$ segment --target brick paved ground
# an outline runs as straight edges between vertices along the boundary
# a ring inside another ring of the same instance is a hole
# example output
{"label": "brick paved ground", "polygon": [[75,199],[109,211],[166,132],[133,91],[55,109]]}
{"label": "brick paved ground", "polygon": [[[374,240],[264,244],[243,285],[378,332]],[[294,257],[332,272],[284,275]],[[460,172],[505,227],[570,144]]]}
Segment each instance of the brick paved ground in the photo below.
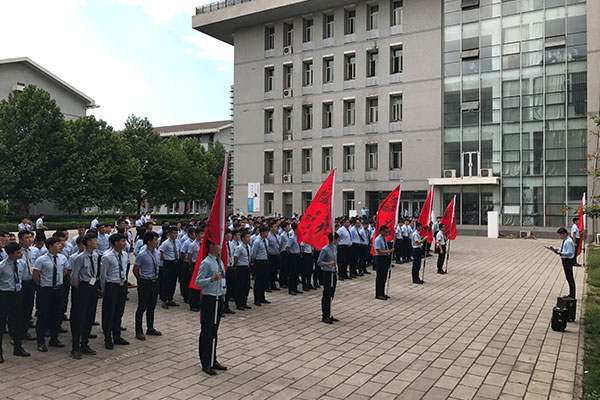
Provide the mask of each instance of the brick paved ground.
{"label": "brick paved ground", "polygon": [[[165,335],[140,342],[133,338],[133,317],[137,295],[132,290],[126,310],[124,337],[133,343],[128,346],[118,346],[112,351],[104,350],[102,336],[90,342],[99,354],[77,362],[69,358],[67,350],[50,348],[49,353],[38,353],[30,341],[24,345],[33,355],[28,359],[14,358],[5,338],[6,363],[0,367],[0,398],[21,399],[31,398],[144,399],[367,399],[496,399],[571,399],[580,397],[582,346],[579,322],[569,323],[567,332],[560,334],[549,329],[551,311],[557,296],[568,292],[558,258],[541,246],[560,242],[541,240],[494,240],[463,236],[452,245],[448,276],[435,275],[434,258],[429,258],[424,286],[411,285],[408,265],[394,267],[389,302],[374,300],[374,276],[339,283],[332,313],[342,321],[332,326],[320,322],[320,290],[294,297],[278,291],[267,296],[273,303],[225,318],[220,329],[219,358],[230,370],[211,378],[200,371],[197,353],[198,315],[183,308],[157,309],[156,327]],[[581,299],[584,271],[576,268],[577,295]],[[62,340],[70,346],[69,334],[62,334]]]}

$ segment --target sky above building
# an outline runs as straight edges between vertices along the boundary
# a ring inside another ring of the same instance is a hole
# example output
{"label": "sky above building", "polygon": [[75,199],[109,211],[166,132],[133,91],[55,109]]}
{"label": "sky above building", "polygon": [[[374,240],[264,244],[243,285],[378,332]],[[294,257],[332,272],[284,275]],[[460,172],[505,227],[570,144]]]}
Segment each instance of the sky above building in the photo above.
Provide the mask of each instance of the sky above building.
{"label": "sky above building", "polygon": [[191,20],[195,7],[210,2],[202,0],[0,0],[0,58],[28,57],[95,100],[101,107],[90,112],[120,130],[129,114],[146,117],[156,126],[228,119],[230,115],[230,87],[233,83],[233,47],[211,38],[192,29]]}

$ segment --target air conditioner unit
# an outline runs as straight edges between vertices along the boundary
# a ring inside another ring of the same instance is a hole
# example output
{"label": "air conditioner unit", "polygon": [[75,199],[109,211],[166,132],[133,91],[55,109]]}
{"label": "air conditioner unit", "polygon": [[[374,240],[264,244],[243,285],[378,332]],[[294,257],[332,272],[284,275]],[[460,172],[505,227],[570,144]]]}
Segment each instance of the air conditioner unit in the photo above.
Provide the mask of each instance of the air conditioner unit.
{"label": "air conditioner unit", "polygon": [[527,238],[531,236],[532,232],[530,231],[519,231],[519,237],[522,238]]}
{"label": "air conditioner unit", "polygon": [[285,46],[283,49],[283,54],[285,55],[292,54],[293,52],[293,47],[291,46]]}
{"label": "air conditioner unit", "polygon": [[17,91],[22,92],[24,90],[25,86],[25,84],[23,83],[17,82],[16,85],[13,86],[13,91]]}
{"label": "air conditioner unit", "polygon": [[493,175],[493,170],[489,168],[484,168],[486,169],[480,169],[479,174],[480,177],[492,177]]}
{"label": "air conditioner unit", "polygon": [[456,178],[456,170],[454,169],[450,169],[452,170],[444,170],[443,173],[444,178]]}
{"label": "air conditioner unit", "polygon": [[292,183],[292,175],[288,175],[290,174],[286,175],[283,175],[283,183]]}
{"label": "air conditioner unit", "polygon": [[284,136],[284,140],[288,141],[292,141],[293,139],[293,135],[291,134],[285,134]]}
{"label": "air conditioner unit", "polygon": [[283,97],[286,98],[293,97],[293,90],[291,89],[284,89],[283,93]]}

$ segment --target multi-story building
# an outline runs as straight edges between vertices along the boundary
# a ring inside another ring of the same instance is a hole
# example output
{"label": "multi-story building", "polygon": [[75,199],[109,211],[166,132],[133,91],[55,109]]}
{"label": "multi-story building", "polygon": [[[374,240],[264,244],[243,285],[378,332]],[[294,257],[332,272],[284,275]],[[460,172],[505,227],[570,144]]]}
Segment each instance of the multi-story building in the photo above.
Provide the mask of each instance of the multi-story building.
{"label": "multi-story building", "polygon": [[487,225],[487,210],[499,211],[507,230],[519,230],[521,226],[553,229],[568,222],[563,207],[576,205],[591,184],[585,174],[586,154],[595,151],[585,132],[591,128],[585,113],[599,111],[600,77],[590,71],[600,71],[600,3],[582,0],[410,0],[350,1],[289,0],[276,3],[267,0],[221,1],[198,8],[192,27],[235,46],[234,122],[238,127],[235,137],[236,155],[234,201],[236,209],[245,207],[248,183],[261,182],[263,213],[303,211],[327,174],[334,168],[338,169],[336,209],[347,215],[352,210],[373,214],[382,198],[402,180],[402,207],[411,212],[420,207],[431,184],[436,186],[435,211],[439,213],[455,194],[458,199],[457,221],[465,228]]}

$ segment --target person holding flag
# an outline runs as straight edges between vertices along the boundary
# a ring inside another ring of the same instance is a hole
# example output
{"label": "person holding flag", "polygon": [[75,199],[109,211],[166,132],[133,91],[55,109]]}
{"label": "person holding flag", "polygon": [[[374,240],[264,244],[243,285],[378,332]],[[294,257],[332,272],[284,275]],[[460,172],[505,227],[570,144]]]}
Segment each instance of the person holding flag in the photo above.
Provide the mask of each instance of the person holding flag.
{"label": "person holding flag", "polygon": [[328,236],[329,243],[321,249],[317,263],[322,271],[323,290],[321,306],[322,304],[322,321],[328,324],[332,324],[339,321],[331,315],[331,302],[334,297],[337,279],[337,267],[336,263],[337,257],[337,242],[340,236],[336,233],[329,233]]}
{"label": "person holding flag", "polygon": [[374,249],[376,253],[374,260],[374,263],[376,271],[376,299],[381,300],[386,300],[390,298],[389,296],[385,294],[385,287],[391,260],[389,255],[395,251],[393,247],[389,249],[386,237],[389,235],[389,229],[387,225],[379,226],[379,234],[374,243]]}
{"label": "person holding flag", "polygon": [[416,222],[416,228],[412,235],[411,240],[413,260],[412,271],[412,280],[414,284],[423,284],[424,282],[419,275],[421,267],[421,262],[423,255],[423,243],[427,240],[427,236],[423,237],[420,235],[423,230],[423,226],[420,222]]}
{"label": "person holding flag", "polygon": [[[582,240],[582,235],[584,234],[586,227],[586,219],[584,213],[584,208],[586,204],[586,194],[584,193],[578,210],[577,215],[573,220],[573,225],[571,229],[571,236],[573,241],[575,245],[575,253],[573,257],[573,266],[578,267],[583,266],[577,262],[577,258],[581,253],[583,249],[582,246],[586,240]],[[584,255],[584,265],[585,263],[585,253]]]}
{"label": "person holding flag", "polygon": [[445,241],[448,241],[447,246],[444,250],[446,263],[446,268],[444,273],[447,273],[447,267],[450,249],[450,241],[455,240],[457,236],[457,229],[455,212],[456,206],[456,196],[454,196],[453,200],[449,203],[446,209],[440,222],[440,224],[444,227],[439,229],[444,232]]}
{"label": "person holding flag", "polygon": [[444,224],[438,221],[438,230],[436,234],[436,240],[438,252],[437,269],[437,274],[443,274],[447,273],[443,270],[444,261],[445,259],[446,247],[446,237],[444,232],[445,228]]}

